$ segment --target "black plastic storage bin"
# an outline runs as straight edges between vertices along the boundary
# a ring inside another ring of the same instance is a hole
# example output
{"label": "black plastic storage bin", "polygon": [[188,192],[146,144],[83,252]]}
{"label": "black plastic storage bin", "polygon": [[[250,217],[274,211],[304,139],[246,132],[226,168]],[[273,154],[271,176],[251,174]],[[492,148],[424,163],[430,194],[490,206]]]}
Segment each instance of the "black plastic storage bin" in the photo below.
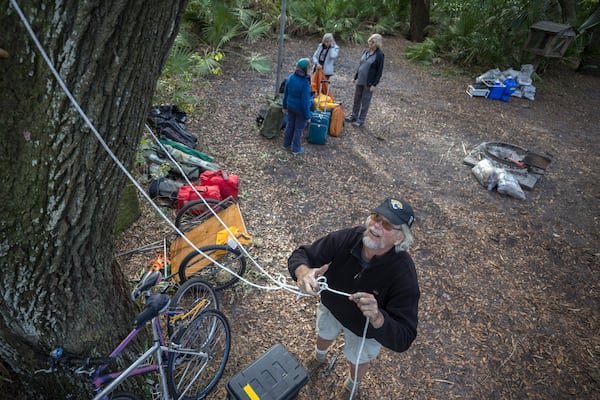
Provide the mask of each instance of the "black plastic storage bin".
{"label": "black plastic storage bin", "polygon": [[292,400],[308,380],[307,372],[294,355],[287,350],[282,344],[278,343],[257,359],[253,363],[230,379],[226,387],[229,399],[238,400]]}

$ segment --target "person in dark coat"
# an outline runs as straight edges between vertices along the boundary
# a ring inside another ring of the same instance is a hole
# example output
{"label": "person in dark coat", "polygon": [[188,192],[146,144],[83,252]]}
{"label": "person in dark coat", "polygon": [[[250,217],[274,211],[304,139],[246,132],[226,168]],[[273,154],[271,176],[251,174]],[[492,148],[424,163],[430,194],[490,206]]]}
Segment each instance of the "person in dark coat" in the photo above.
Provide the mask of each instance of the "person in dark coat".
{"label": "person in dark coat", "polygon": [[302,58],[297,62],[295,72],[290,75],[286,80],[282,106],[282,110],[287,116],[287,123],[284,134],[283,145],[283,149],[290,150],[296,155],[304,153],[304,149],[301,145],[302,132],[309,121],[311,117],[310,77],[308,73],[310,61],[306,58]]}
{"label": "person in dark coat", "polygon": [[372,34],[368,40],[368,47],[363,53],[360,60],[359,66],[355,74],[353,81],[355,85],[355,91],[352,111],[351,115],[346,118],[346,122],[351,122],[354,127],[360,127],[364,124],[369,108],[373,93],[379,83],[382,76],[384,61],[384,54],[381,49],[382,43],[382,37],[378,34]]}
{"label": "person in dark coat", "polygon": [[[320,303],[317,309],[317,335],[315,356],[308,364],[309,370],[327,363],[328,349],[339,334],[344,333],[344,356],[349,362],[349,375],[338,391],[339,398],[347,398],[367,372],[370,363],[378,354],[382,346],[397,352],[405,352],[417,336],[418,308],[420,293],[415,264],[407,251],[413,239],[411,228],[415,219],[412,207],[403,200],[389,197],[371,211],[364,226],[358,226],[333,232],[308,245],[303,245],[294,250],[288,260],[288,270],[302,292],[312,295],[320,294]],[[318,280],[325,278],[329,290],[322,290]]]}

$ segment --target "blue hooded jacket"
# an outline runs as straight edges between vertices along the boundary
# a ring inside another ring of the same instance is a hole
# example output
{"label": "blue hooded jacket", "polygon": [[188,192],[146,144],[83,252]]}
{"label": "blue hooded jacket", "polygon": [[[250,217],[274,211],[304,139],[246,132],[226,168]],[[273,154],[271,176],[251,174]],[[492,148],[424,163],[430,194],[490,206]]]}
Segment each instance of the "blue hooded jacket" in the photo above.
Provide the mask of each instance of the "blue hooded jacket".
{"label": "blue hooded jacket", "polygon": [[310,107],[311,103],[310,94],[310,77],[300,68],[296,68],[296,71],[287,78],[284,92],[283,103],[282,102],[283,109],[291,108],[303,112],[307,120],[311,118],[311,114]]}

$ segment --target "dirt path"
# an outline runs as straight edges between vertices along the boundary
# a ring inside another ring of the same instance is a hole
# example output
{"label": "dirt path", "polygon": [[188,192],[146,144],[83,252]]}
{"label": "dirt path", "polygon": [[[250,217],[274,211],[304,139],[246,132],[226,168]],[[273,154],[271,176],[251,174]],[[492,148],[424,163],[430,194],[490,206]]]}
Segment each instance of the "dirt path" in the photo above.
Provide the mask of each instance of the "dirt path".
{"label": "dirt path", "polygon": [[[274,92],[275,73],[261,76],[245,70],[241,61],[231,58],[224,66],[224,74],[200,93],[203,106],[188,122],[189,130],[204,138],[208,150],[225,169],[240,176],[242,211],[255,242],[249,250],[256,263],[273,275],[286,274],[286,259],[294,248],[332,230],[362,223],[370,208],[392,193],[408,199],[416,209],[416,241],[411,251],[417,265],[422,293],[419,334],[412,348],[402,355],[384,350],[362,385],[365,399],[592,399],[600,397],[599,255],[600,193],[598,180],[600,80],[561,70],[550,70],[541,81],[533,81],[537,88],[535,101],[513,98],[508,102],[471,98],[464,92],[475,76],[460,75],[447,68],[426,68],[409,63],[401,54],[407,43],[401,38],[383,40],[386,57],[384,76],[373,101],[366,125],[360,130],[347,125],[341,138],[330,138],[325,146],[307,145],[305,155],[296,158],[281,149],[281,138],[270,140],[259,135],[254,121],[257,111],[265,106],[264,96]],[[317,299],[297,299],[285,291],[262,291],[243,283],[222,293],[222,304],[232,324],[233,348],[224,376],[210,399],[225,399],[225,382],[278,341],[304,361],[314,348],[314,311]],[[521,201],[484,189],[463,162],[466,153],[483,141],[506,141],[552,157],[552,162],[542,180]],[[335,97],[349,109],[353,92],[350,81],[363,47],[343,45],[332,88]],[[338,363],[330,376],[308,384],[297,399],[325,399],[346,373],[345,363]],[[291,67],[298,58],[312,55],[317,41],[286,41],[284,64]],[[245,276],[254,283],[266,283],[255,264]],[[273,48],[272,60],[276,60],[277,43],[266,43],[256,48]],[[334,352],[341,359],[340,341]]]}

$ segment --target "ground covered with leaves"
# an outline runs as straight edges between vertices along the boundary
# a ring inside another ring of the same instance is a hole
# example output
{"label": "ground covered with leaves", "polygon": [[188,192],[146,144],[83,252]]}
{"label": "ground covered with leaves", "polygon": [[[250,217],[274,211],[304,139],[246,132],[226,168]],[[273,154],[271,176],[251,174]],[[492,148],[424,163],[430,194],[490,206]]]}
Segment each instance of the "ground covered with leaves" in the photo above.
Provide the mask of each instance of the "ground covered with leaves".
{"label": "ground covered with leaves", "polygon": [[[275,93],[275,73],[260,74],[247,70],[237,51],[227,54],[222,74],[197,91],[202,105],[190,116],[186,128],[204,141],[204,149],[228,172],[240,175],[240,207],[254,243],[247,249],[251,257],[244,282],[220,292],[222,307],[231,324],[233,343],[225,374],[209,399],[226,399],[226,382],[276,343],[281,343],[301,361],[309,360],[315,345],[315,298],[299,298],[284,290],[267,290],[252,285],[277,287],[266,276],[287,278],[286,260],[294,248],[339,228],[362,224],[370,209],[387,196],[401,196],[410,202],[416,211],[415,242],[410,251],[416,263],[422,293],[418,336],[411,349],[401,354],[384,350],[361,385],[363,399],[597,399],[600,395],[600,303],[599,299],[600,233],[599,133],[600,79],[575,73],[554,63],[533,82],[537,89],[535,100],[512,98],[507,102],[468,97],[464,90],[483,70],[465,74],[446,66],[425,67],[406,61],[402,52],[409,43],[401,38],[384,38],[385,61],[384,76],[374,96],[366,123],[361,129],[346,125],[340,138],[329,138],[326,145],[305,144],[306,154],[296,157],[281,149],[281,137],[270,139],[260,136],[255,121],[259,108],[266,108],[266,96]],[[473,147],[489,141],[512,143],[553,159],[541,180],[520,200],[483,188],[463,161]],[[352,79],[363,46],[342,44],[331,92],[349,113],[353,94]],[[302,389],[297,399],[328,399],[347,373],[339,339],[331,352],[340,359],[328,376],[319,375]],[[145,216],[124,234],[119,246],[141,245],[168,231],[153,212],[144,211]],[[290,73],[297,58],[311,56],[319,40],[286,40],[283,57],[284,75]],[[256,46],[277,63],[277,41]]]}

